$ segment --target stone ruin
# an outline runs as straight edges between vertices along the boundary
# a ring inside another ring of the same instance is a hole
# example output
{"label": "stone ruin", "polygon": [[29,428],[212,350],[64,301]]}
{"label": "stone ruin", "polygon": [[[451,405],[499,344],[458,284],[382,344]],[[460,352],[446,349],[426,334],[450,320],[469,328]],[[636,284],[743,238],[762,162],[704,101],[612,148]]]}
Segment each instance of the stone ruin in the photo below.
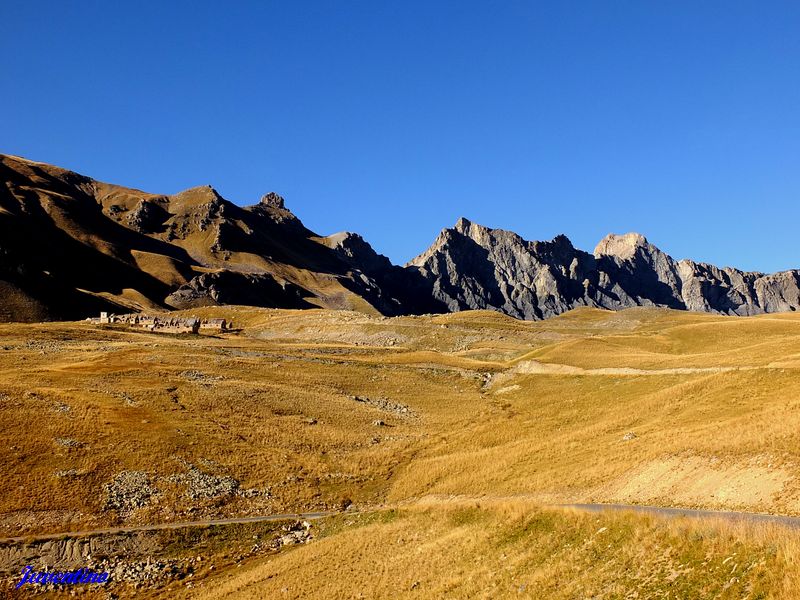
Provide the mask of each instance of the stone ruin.
{"label": "stone ruin", "polygon": [[120,324],[127,325],[131,328],[163,333],[172,333],[176,334],[183,333],[198,334],[201,330],[205,332],[224,332],[232,328],[232,323],[224,318],[201,319],[197,317],[180,317],[165,315],[150,315],[137,313],[118,315],[106,312],[101,312],[99,317],[86,319],[90,322],[100,324]]}

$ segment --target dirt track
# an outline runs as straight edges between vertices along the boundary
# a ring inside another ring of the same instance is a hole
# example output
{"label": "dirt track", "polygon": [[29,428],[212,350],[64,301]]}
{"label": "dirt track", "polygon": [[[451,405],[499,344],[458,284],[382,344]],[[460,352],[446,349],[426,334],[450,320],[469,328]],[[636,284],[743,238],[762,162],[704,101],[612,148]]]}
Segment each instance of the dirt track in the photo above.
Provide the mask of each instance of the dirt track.
{"label": "dirt track", "polygon": [[800,517],[733,511],[720,511],[637,505],[609,504],[564,504],[557,507],[593,512],[616,511],[642,513],[671,518],[684,517],[698,519],[719,519],[727,521],[751,523],[771,523],[800,529]]}
{"label": "dirt track", "polygon": [[[577,503],[556,505],[552,507],[592,512],[614,511],[621,512],[627,511],[654,515],[669,518],[720,519],[725,521],[759,523],[771,523],[800,529],[800,517],[736,511],[721,511],[638,505],[612,504],[587,504]],[[290,513],[249,517],[181,522],[136,526],[123,526],[112,528],[64,532],[26,536],[0,538],[0,544],[40,541],[74,537],[86,537],[109,534],[186,528],[287,520],[316,519],[337,514],[332,512],[313,512],[309,513]]]}
{"label": "dirt track", "polygon": [[286,520],[315,519],[336,514],[329,512],[313,512],[311,513],[296,513],[269,515],[249,517],[167,523],[137,526],[122,526],[113,528],[77,531],[4,538],[0,538],[0,544],[49,540],[72,537],[85,537],[110,534],[175,529],[221,525],[238,524]]}

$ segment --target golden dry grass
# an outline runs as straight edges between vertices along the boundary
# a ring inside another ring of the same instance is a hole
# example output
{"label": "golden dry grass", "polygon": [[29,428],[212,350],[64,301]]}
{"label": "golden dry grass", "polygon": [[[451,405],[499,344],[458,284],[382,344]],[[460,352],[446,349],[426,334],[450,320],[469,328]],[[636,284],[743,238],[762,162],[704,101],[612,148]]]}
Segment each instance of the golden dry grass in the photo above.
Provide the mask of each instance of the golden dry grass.
{"label": "golden dry grass", "polygon": [[[373,564],[357,557],[375,540],[391,540],[399,526],[402,536],[421,535],[435,555],[452,542],[455,554],[443,553],[442,565],[461,560],[461,573],[432,568],[426,597],[452,593],[453,597],[490,595],[493,580],[477,559],[498,540],[487,534],[501,525],[508,509],[495,503],[473,529],[452,528],[441,498],[478,498],[484,508],[501,498],[546,520],[552,531],[534,527],[550,551],[568,530],[602,519],[648,548],[682,548],[676,526],[648,520],[541,513],[537,503],[583,501],[660,504],[800,514],[800,317],[792,314],[737,318],[650,309],[617,312],[583,309],[543,322],[522,322],[488,311],[390,319],[351,312],[278,310],[228,307],[197,309],[186,314],[231,317],[240,332],[211,337],[176,337],[74,324],[0,325],[0,447],[4,455],[0,492],[0,524],[9,536],[24,531],[60,530],[108,523],[119,516],[102,508],[102,485],[122,470],[146,470],[163,491],[151,505],[125,518],[140,522],[337,507],[347,499],[363,510],[401,504],[403,519],[340,531],[253,571],[254,582],[275,567],[315,579],[344,561],[329,544],[354,551],[350,582],[371,582]],[[187,462],[240,480],[244,488],[271,488],[270,498],[193,501],[165,478],[186,471]],[[571,597],[596,588],[587,578],[535,561],[533,536],[513,550],[530,574],[528,588],[548,597]],[[796,554],[786,535],[776,532],[778,549],[769,556],[780,573],[771,579],[747,579],[748,591],[765,589],[773,596],[796,575]],[[627,597],[611,584],[618,580],[624,590],[645,584],[619,561],[593,574],[608,597]],[[713,530],[714,547],[725,553],[737,543],[754,556],[764,556],[764,540]],[[400,415],[348,398],[355,395],[383,399],[409,407],[411,414]],[[399,559],[380,553],[384,580],[403,587],[386,566]],[[545,588],[550,580],[584,582],[578,587]],[[235,584],[250,594],[259,587],[243,580]],[[323,561],[320,572],[307,565],[311,556]],[[58,445],[59,438],[80,441],[74,448]],[[337,597],[339,588],[327,587],[322,596]],[[272,579],[288,582],[283,570]],[[720,597],[737,597],[714,588]]]}
{"label": "golden dry grass", "polygon": [[204,599],[313,598],[499,598],[512,597],[566,599],[657,598],[794,598],[799,594],[796,566],[800,549],[794,535],[778,528],[753,528],[741,525],[663,519],[625,514],[591,514],[542,509],[520,501],[490,501],[478,503],[449,502],[438,505],[426,504],[366,515],[345,515],[320,526],[319,541],[223,574],[192,590],[191,597]]}

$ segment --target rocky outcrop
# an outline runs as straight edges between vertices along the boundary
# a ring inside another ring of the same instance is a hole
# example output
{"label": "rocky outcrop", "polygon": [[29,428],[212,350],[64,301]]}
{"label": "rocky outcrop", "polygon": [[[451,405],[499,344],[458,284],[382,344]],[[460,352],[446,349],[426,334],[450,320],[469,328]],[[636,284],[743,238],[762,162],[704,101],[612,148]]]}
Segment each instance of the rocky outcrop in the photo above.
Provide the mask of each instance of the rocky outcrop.
{"label": "rocky outcrop", "polygon": [[170,216],[160,203],[153,201],[141,199],[134,209],[127,214],[127,221],[130,227],[142,233],[155,233],[163,231],[163,224]]}
{"label": "rocky outcrop", "polygon": [[261,204],[274,208],[281,209],[285,209],[285,201],[283,197],[278,194],[274,192],[270,192],[264,195],[263,195],[260,201]]}
{"label": "rocky outcrop", "polygon": [[274,308],[310,308],[311,306],[304,298],[303,289],[288,282],[281,282],[268,273],[249,274],[230,271],[221,271],[196,276],[167,297],[165,303],[173,308],[181,309],[228,304],[258,306]]}
{"label": "rocky outcrop", "polygon": [[187,473],[174,475],[168,478],[170,482],[185,486],[186,490],[186,494],[191,500],[204,499],[211,499],[230,496],[236,494],[240,487],[240,482],[232,477],[215,475],[207,473],[192,465],[189,469]]}
{"label": "rocky outcrop", "polygon": [[639,234],[609,235],[599,243],[592,255],[574,248],[566,236],[559,236],[548,242],[529,242],[511,232],[487,228],[460,218],[453,229],[445,229],[427,251],[410,262],[407,267],[415,270],[429,283],[433,297],[444,303],[449,310],[490,309],[526,319],[546,318],[579,306],[592,306],[615,309],[637,306],[655,306],[736,315],[746,315],[797,310],[800,306],[800,271],[789,271],[772,275],[716,267],[687,260],[676,261]]}

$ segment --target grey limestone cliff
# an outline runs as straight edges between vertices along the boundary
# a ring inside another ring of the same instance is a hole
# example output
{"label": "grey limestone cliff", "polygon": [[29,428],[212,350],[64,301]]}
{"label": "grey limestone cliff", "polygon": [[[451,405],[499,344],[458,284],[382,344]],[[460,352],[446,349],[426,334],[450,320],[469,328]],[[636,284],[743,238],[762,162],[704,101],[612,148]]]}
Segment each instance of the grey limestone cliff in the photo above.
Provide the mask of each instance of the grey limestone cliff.
{"label": "grey limestone cliff", "polygon": [[578,249],[563,235],[546,242],[527,241],[512,232],[484,227],[461,218],[452,229],[443,230],[431,247],[406,266],[428,282],[432,296],[452,311],[470,309],[494,309],[519,318],[538,319],[556,315],[578,306],[593,306],[614,309],[636,306],[653,306],[736,315],[750,315],[768,312],[794,311],[800,306],[800,271],[789,271],[768,275],[683,260],[677,261],[651,244],[640,234],[608,235],[599,243],[592,254]]}

